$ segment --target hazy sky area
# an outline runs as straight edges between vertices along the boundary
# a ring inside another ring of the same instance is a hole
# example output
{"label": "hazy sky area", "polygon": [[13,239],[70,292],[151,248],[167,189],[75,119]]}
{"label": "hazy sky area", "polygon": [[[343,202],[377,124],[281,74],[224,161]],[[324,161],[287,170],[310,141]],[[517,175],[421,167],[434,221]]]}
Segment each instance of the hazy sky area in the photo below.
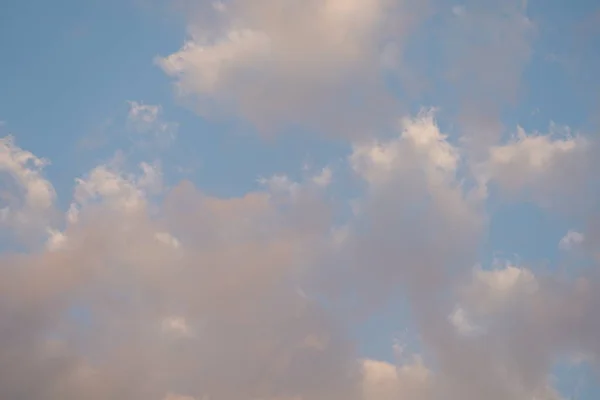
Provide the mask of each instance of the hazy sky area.
{"label": "hazy sky area", "polygon": [[600,2],[591,0],[0,0],[0,400],[594,400],[600,398],[600,22]]}

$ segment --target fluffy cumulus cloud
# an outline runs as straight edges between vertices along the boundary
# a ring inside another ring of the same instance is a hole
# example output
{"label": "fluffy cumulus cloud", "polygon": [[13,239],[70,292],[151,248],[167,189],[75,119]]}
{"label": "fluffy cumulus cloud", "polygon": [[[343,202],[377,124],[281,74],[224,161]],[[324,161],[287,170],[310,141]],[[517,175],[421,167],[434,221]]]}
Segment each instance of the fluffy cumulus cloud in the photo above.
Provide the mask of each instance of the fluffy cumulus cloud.
{"label": "fluffy cumulus cloud", "polygon": [[46,229],[52,216],[56,194],[53,185],[43,176],[43,169],[49,162],[17,146],[13,137],[8,136],[0,140],[0,169],[3,185],[0,193],[2,200],[0,211],[0,224],[13,228],[13,232],[30,234]]}
{"label": "fluffy cumulus cloud", "polygon": [[573,230],[569,230],[565,236],[559,241],[559,248],[566,251],[571,250],[579,246],[584,242],[585,238],[584,234]]}
{"label": "fluffy cumulus cloud", "polygon": [[[174,80],[176,92],[190,103],[203,116],[233,116],[252,123],[262,132],[272,133],[285,126],[303,126],[337,136],[356,137],[388,125],[400,107],[409,107],[441,84],[452,89],[453,98],[445,100],[445,105],[454,109],[459,102],[460,121],[475,150],[496,140],[501,130],[499,116],[507,102],[516,101],[522,73],[531,56],[531,44],[536,32],[535,24],[527,16],[526,4],[520,0],[498,1],[467,1],[462,4],[451,4],[444,0],[318,0],[273,2],[262,0],[249,2],[235,1],[193,2],[188,11],[188,38],[178,51],[157,58],[156,63]],[[432,69],[430,59],[421,57],[432,52],[444,63]],[[415,44],[414,37],[429,36],[434,41]],[[397,90],[390,90],[391,81]]]}
{"label": "fluffy cumulus cloud", "polygon": [[[235,197],[216,196],[191,181],[172,182],[162,173],[161,162],[132,162],[122,153],[74,177],[72,192],[56,193],[43,171],[49,162],[18,146],[12,136],[0,140],[0,230],[27,242],[27,249],[4,246],[0,255],[0,398],[42,400],[395,400],[561,400],[552,372],[557,363],[576,357],[595,366],[600,354],[600,280],[597,272],[600,223],[589,214],[600,199],[595,183],[594,137],[552,125],[549,133],[528,133],[520,127],[507,141],[472,128],[500,106],[477,101],[496,91],[502,105],[512,97],[529,53],[531,22],[517,2],[450,5],[435,1],[431,9],[410,0],[198,1],[189,17],[189,39],[181,49],[156,61],[203,115],[224,114],[243,119],[259,130],[275,132],[288,125],[334,132],[349,151],[342,160],[333,159],[297,179],[282,173],[257,178],[257,188]],[[402,77],[404,45],[414,28],[433,9],[451,19],[448,39],[483,30],[482,42],[460,41],[451,82],[466,88],[457,102],[463,107],[456,124],[440,123],[438,108],[425,108],[411,115],[396,108],[383,82],[392,68]],[[560,275],[534,264],[496,260],[488,266],[482,252],[490,233],[491,205],[523,201],[537,204],[543,212],[575,216],[574,229],[549,245],[586,256],[593,268]],[[406,306],[417,345],[383,361],[360,353],[354,330],[364,319],[398,302]],[[161,107],[131,101],[127,123],[138,135],[173,135],[178,125],[163,121]],[[493,68],[504,70],[497,83],[492,82]],[[483,57],[479,63],[462,65],[475,55]],[[352,200],[340,186],[353,188]],[[495,40],[508,34],[506,43]]]}
{"label": "fluffy cumulus cloud", "polygon": [[424,12],[424,4],[408,0],[364,0],[288,1],[275,3],[263,0],[249,2],[242,1],[215,2],[210,6],[200,7],[200,17],[190,19],[189,38],[180,50],[157,60],[161,68],[175,79],[178,94],[191,98],[195,108],[204,115],[222,114],[235,115],[256,124],[261,130],[270,132],[281,126],[299,124],[315,129],[328,129],[340,133],[352,129],[352,134],[357,135],[390,113],[393,102],[385,92],[381,76],[391,56],[389,48],[400,49],[414,24]]}
{"label": "fluffy cumulus cloud", "polygon": [[[357,144],[349,158],[349,162],[357,176],[365,182],[368,195],[357,204],[360,210],[355,222],[355,232],[346,240],[348,261],[357,274],[365,276],[359,282],[366,283],[372,280],[375,292],[367,296],[371,298],[385,293],[381,284],[393,291],[401,282],[407,290],[417,297],[437,292],[447,277],[445,268],[464,268],[474,261],[470,250],[475,249],[484,221],[481,212],[482,198],[477,187],[464,186],[457,174],[461,162],[460,151],[448,141],[435,122],[434,111],[424,110],[414,118],[401,119],[397,137],[385,142],[377,141]],[[376,264],[371,263],[369,259],[378,259]]]}
{"label": "fluffy cumulus cloud", "polygon": [[574,134],[567,128],[559,129],[553,124],[548,134],[533,133],[529,134],[519,127],[516,133],[510,141],[489,148],[489,156],[483,168],[483,179],[494,181],[510,197],[525,198],[547,207],[589,208],[595,201],[597,185],[589,179],[597,164],[593,155],[597,143],[591,142],[582,135]]}
{"label": "fluffy cumulus cloud", "polygon": [[250,193],[240,198],[216,198],[204,194],[185,181],[168,193],[159,210],[151,212],[141,179],[134,179],[102,165],[77,182],[74,198],[79,212],[66,229],[67,245],[22,256],[3,254],[2,262],[1,318],[3,322],[3,349],[0,355],[3,377],[0,381],[0,393],[7,398],[78,399],[82,397],[104,399],[295,398],[300,395],[316,399],[352,397],[359,369],[354,360],[352,346],[322,307],[299,291],[317,253],[318,243],[327,237],[326,210],[302,192],[312,190],[299,186],[297,198],[278,196],[276,200],[270,191]]}
{"label": "fluffy cumulus cloud", "polygon": [[[283,175],[261,179],[263,189],[235,198],[218,198],[205,194],[188,181],[167,190],[157,183],[161,172],[144,163],[137,173],[127,173],[117,161],[99,166],[76,181],[71,208],[65,212],[66,230],[55,234],[51,245],[27,255],[2,254],[1,316],[3,323],[0,392],[6,398],[225,399],[477,399],[558,399],[549,374],[555,362],[570,355],[585,354],[592,361],[598,354],[596,281],[592,275],[572,282],[550,276],[538,276],[525,267],[499,263],[492,271],[473,267],[486,223],[484,208],[487,191],[464,182],[459,171],[465,156],[440,130],[432,110],[423,111],[415,117],[400,119],[395,139],[356,143],[348,159],[348,169],[366,186],[342,238],[332,237],[334,204],[325,195],[333,178],[326,168],[298,183]],[[345,313],[335,314],[320,299],[333,291],[349,295],[330,297],[339,306],[372,310],[402,292],[415,315],[416,327],[428,357],[408,354],[395,362],[361,359],[346,328]]]}

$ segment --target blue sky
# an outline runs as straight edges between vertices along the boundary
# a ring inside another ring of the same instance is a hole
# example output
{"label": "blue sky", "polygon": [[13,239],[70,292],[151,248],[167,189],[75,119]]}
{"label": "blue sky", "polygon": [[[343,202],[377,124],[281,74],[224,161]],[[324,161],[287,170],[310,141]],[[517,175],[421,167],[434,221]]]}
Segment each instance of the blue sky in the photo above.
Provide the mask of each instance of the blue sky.
{"label": "blue sky", "polygon": [[[395,363],[394,344],[403,341],[408,353],[424,354],[432,373],[442,377],[432,388],[469,400],[496,387],[521,399],[539,389],[536,379],[515,384],[490,375],[488,387],[469,387],[464,374],[445,371],[452,354],[431,331],[430,308],[440,312],[445,308],[412,291],[449,290],[457,306],[474,320],[461,327],[475,336],[471,350],[484,339],[474,334],[473,324],[509,326],[525,316],[519,311],[550,297],[567,308],[581,300],[573,283],[580,277],[597,288],[596,224],[599,200],[594,152],[598,138],[600,101],[600,6],[593,0],[567,2],[554,0],[459,2],[430,0],[428,10],[415,1],[390,1],[387,18],[381,17],[382,0],[329,1],[332,11],[317,22],[318,4],[289,1],[281,10],[275,1],[261,0],[252,6],[236,0],[212,4],[208,1],[134,0],[80,1],[0,0],[0,136],[15,138],[0,154],[4,208],[2,246],[5,258],[25,246],[30,254],[54,254],[51,243],[59,236],[68,243],[94,227],[69,219],[69,209],[90,216],[105,209],[128,221],[123,209],[148,203],[148,220],[180,234],[183,249],[211,247],[213,231],[254,240],[275,229],[275,238],[299,237],[303,251],[321,271],[300,273],[309,296],[326,297],[319,280],[330,275],[329,268],[341,275],[341,309],[350,296],[370,310],[367,318],[330,317],[357,348],[357,357]],[[562,398],[536,392],[540,399],[566,398],[593,399],[600,394],[592,360],[571,368],[563,361],[572,346],[593,360],[600,348],[589,336],[591,314],[586,314],[567,339],[560,336],[568,318],[544,323],[557,329],[557,348],[539,350],[555,363],[537,370],[518,357],[519,334],[534,342],[543,329],[533,324],[512,335],[500,328],[488,333],[494,350],[466,355],[464,372],[487,356],[507,363],[501,367],[553,378]],[[522,273],[502,295],[511,298],[502,315],[485,315],[480,304],[495,304],[494,272],[516,272]],[[178,188],[185,179],[217,204],[258,192],[272,198],[268,211],[254,205],[216,205]],[[463,281],[441,284],[420,270],[440,271],[458,260],[472,263],[456,273]],[[200,391],[186,378],[173,378],[172,400],[202,399]],[[38,210],[30,184],[46,181],[57,194],[51,205]],[[190,208],[194,198],[202,204],[189,218],[213,230],[200,234],[174,211]],[[98,307],[104,297],[82,296],[74,288],[69,306]],[[296,381],[287,386],[275,378],[269,383],[310,399],[319,397]],[[43,168],[19,163],[15,154],[22,150],[51,162]],[[98,347],[109,345],[72,328],[75,342]],[[410,392],[403,375],[414,363],[399,367],[397,396]],[[520,292],[535,274],[537,291],[528,298]],[[232,398],[209,378],[205,387],[214,387],[215,398]],[[311,242],[335,241],[343,237],[340,251]],[[17,386],[5,389],[0,378],[0,394],[26,393]],[[123,316],[147,315],[130,304]],[[98,317],[98,322],[119,331],[118,323]],[[414,212],[415,226],[406,226],[406,215]],[[266,324],[285,324],[288,319],[275,317]],[[546,279],[567,287],[560,294]],[[481,281],[490,291],[489,298],[479,293]],[[412,203],[423,205],[423,212],[408,211]],[[266,238],[258,252],[270,254]],[[96,290],[113,293],[106,281]],[[323,365],[342,358],[336,351]],[[151,166],[149,173],[141,174],[141,162]],[[271,259],[258,259],[257,265],[271,265]],[[55,325],[34,332],[43,336]],[[243,363],[231,354],[226,362]],[[435,114],[418,112],[434,106]],[[526,136],[515,139],[520,126]],[[262,296],[244,301],[262,303]],[[593,297],[584,309],[593,311]],[[246,273],[261,276],[262,270]]]}

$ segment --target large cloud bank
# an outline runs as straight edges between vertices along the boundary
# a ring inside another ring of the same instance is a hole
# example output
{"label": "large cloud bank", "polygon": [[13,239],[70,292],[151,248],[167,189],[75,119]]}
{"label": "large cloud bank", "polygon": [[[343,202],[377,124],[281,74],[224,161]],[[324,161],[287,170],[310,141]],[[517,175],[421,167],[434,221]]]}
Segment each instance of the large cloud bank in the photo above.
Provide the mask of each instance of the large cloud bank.
{"label": "large cloud bank", "polygon": [[[159,165],[146,162],[134,167],[114,159],[77,178],[67,210],[59,208],[56,191],[43,172],[47,162],[22,148],[11,136],[0,140],[0,169],[3,178],[1,220],[3,236],[21,249],[0,255],[0,399],[228,400],[456,400],[560,400],[551,376],[553,366],[564,359],[594,364],[600,354],[600,281],[594,268],[567,277],[500,260],[491,268],[482,268],[479,250],[489,228],[489,201],[531,201],[550,213],[593,216],[598,192],[594,186],[594,138],[552,127],[548,133],[528,132],[517,126],[511,139],[501,142],[487,122],[496,106],[477,101],[498,90],[497,101],[509,101],[529,52],[530,23],[519,4],[454,8],[452,15],[463,24],[447,23],[462,56],[448,57],[462,91],[464,141],[455,140],[441,129],[433,109],[402,117],[383,80],[388,74],[403,82],[415,72],[401,59],[406,39],[439,4],[395,0],[235,1],[199,5],[190,20],[190,38],[180,50],[156,61],[175,81],[180,96],[191,97],[201,115],[234,115],[271,134],[286,124],[302,124],[350,142],[353,148],[337,171],[328,167],[297,182],[281,174],[262,180],[260,189],[235,198],[214,197],[189,182],[165,185]],[[365,311],[369,314],[399,295],[408,303],[421,350],[398,355],[397,362],[365,359],[358,353],[351,330]],[[598,263],[599,221],[590,216],[585,232],[568,231],[559,248]],[[131,102],[131,123],[141,131],[168,132],[169,144],[175,146],[174,125],[156,122],[160,108]],[[488,65],[469,64],[477,73],[469,84],[463,83],[468,58],[491,52],[500,62],[498,75],[491,78]],[[361,188],[360,196],[349,201],[333,189],[339,175],[350,176]],[[473,45],[465,38],[478,28],[490,46]],[[341,224],[337,211],[352,204],[352,211]],[[493,42],[498,32],[511,32],[506,43]],[[514,56],[510,65],[500,54]]]}

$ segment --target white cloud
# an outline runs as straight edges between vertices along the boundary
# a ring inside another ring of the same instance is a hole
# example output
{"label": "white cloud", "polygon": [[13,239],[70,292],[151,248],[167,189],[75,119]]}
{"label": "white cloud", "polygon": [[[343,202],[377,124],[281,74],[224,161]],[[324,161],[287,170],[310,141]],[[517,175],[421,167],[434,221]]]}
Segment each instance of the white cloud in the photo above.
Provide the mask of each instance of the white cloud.
{"label": "white cloud", "polygon": [[10,136],[0,139],[0,171],[10,178],[4,181],[5,186],[0,192],[0,206],[2,210],[2,221],[11,227],[15,227],[19,230],[27,231],[33,230],[44,231],[47,227],[53,210],[56,194],[53,185],[43,177],[43,169],[48,165],[48,161],[38,157],[31,153],[22,149],[16,145],[13,137]]}
{"label": "white cloud", "polygon": [[415,168],[422,169],[430,185],[437,185],[440,180],[454,179],[460,156],[458,150],[447,141],[447,136],[441,133],[434,118],[435,110],[422,110],[415,119],[405,118],[400,122],[401,133],[398,138],[386,143],[375,142],[355,145],[354,150],[350,158],[351,165],[356,172],[372,184],[384,184],[399,173],[408,172]]}
{"label": "white cloud", "polygon": [[319,129],[338,127],[345,120],[352,120],[343,125],[345,129],[358,130],[370,113],[354,104],[354,100],[367,96],[384,106],[388,100],[380,75],[380,48],[393,36],[395,46],[400,47],[420,9],[408,1],[366,0],[296,0],[275,5],[271,1],[261,0],[250,2],[235,0],[216,10],[206,8],[201,11],[204,19],[199,22],[192,20],[189,27],[190,38],[179,51],[157,60],[162,69],[176,80],[178,94],[185,96],[191,95],[199,112],[205,115],[224,113],[243,118],[255,124],[261,129],[271,129],[291,123],[298,123]]}
{"label": "white cloud", "polygon": [[54,251],[62,249],[66,245],[67,241],[67,236],[63,232],[53,229],[48,229],[48,235],[49,237],[47,241],[46,245],[49,250]]}
{"label": "white cloud", "polygon": [[313,182],[317,185],[322,187],[326,187],[330,185],[332,180],[333,174],[331,168],[327,167],[326,167],[322,169],[320,173],[312,178]]}
{"label": "white cloud", "polygon": [[139,163],[139,167],[143,173],[137,178],[137,185],[141,188],[147,192],[151,194],[155,194],[161,192],[163,188],[163,179],[162,172],[161,168],[159,164],[150,164],[145,162]]}
{"label": "white cloud", "polygon": [[92,200],[100,198],[106,199],[116,207],[125,210],[139,208],[144,202],[144,196],[142,191],[129,179],[117,171],[112,170],[106,166],[100,166],[92,170],[86,179],[78,179],[74,198],[80,204],[85,204]]}
{"label": "white cloud", "polygon": [[24,190],[26,206],[32,209],[48,210],[51,207],[55,197],[55,193],[51,183],[46,180],[42,177],[42,169],[49,163],[45,160],[37,157],[31,153],[23,150],[16,146],[12,137],[5,137],[0,142],[0,166],[1,170],[10,174]]}
{"label": "white cloud", "polygon": [[469,303],[480,314],[485,314],[497,312],[514,302],[518,302],[520,296],[527,296],[535,294],[539,287],[536,278],[530,270],[507,264],[507,265],[489,270],[485,270],[478,268],[474,270],[471,283],[465,290]]}
{"label": "white cloud", "polygon": [[[595,361],[600,353],[600,284],[594,274],[578,280],[507,263],[473,271],[488,233],[488,188],[495,185],[512,199],[530,199],[545,205],[578,206],[580,197],[597,207],[597,197],[582,195],[594,169],[592,142],[570,132],[526,133],[520,127],[515,137],[503,144],[493,137],[495,115],[516,94],[522,68],[530,57],[532,25],[520,0],[497,2],[470,1],[453,7],[416,0],[235,0],[220,2],[192,2],[204,12],[190,17],[188,41],[176,52],[156,61],[175,82],[180,95],[204,115],[235,116],[267,131],[289,125],[352,138],[352,150],[346,161],[357,197],[351,201],[332,193],[332,168],[305,175],[301,182],[279,173],[260,180],[261,189],[231,199],[208,195],[189,182],[166,188],[159,163],[140,163],[134,172],[120,159],[99,165],[77,180],[64,231],[47,224],[57,196],[42,172],[46,162],[5,139],[0,142],[0,169],[12,177],[3,195],[0,216],[12,228],[34,221],[48,237],[45,247],[29,253],[0,253],[0,321],[4,322],[0,339],[0,398],[43,400],[212,400],[436,400],[557,400],[548,378],[557,359],[573,353]],[[445,27],[435,26],[452,66],[441,66],[455,87],[464,142],[448,135],[436,121],[434,108],[400,120],[395,130],[389,125],[401,113],[387,91],[387,79],[396,74],[405,79],[404,42],[428,5],[442,10]],[[354,341],[356,321],[399,298],[406,303],[423,356],[405,357],[396,364],[362,358]],[[172,140],[178,125],[164,120],[162,107],[133,101],[129,103],[128,124],[140,141]],[[566,249],[584,241],[584,234],[569,232],[559,245]],[[585,244],[593,245],[593,229],[585,232]]]}
{"label": "white cloud", "polygon": [[[393,198],[399,201],[397,207],[413,207],[418,210],[420,206],[430,206],[440,213],[439,218],[457,221],[462,219],[464,227],[476,227],[480,222],[479,208],[486,196],[479,196],[476,190],[467,189],[462,182],[467,176],[458,177],[458,168],[461,161],[460,149],[448,141],[448,137],[441,132],[434,117],[435,110],[422,110],[415,118],[403,118],[400,126],[401,132],[397,138],[384,142],[361,143],[354,146],[349,162],[356,174],[365,180],[377,201],[389,201]],[[392,213],[394,205],[385,203],[386,210]]]}
{"label": "white cloud", "polygon": [[505,145],[493,147],[490,152],[490,164],[494,167],[502,168],[502,166],[517,165],[523,168],[525,177],[522,179],[531,179],[529,175],[540,174],[552,167],[553,163],[557,162],[561,156],[575,154],[585,148],[586,142],[582,137],[553,138],[552,136],[544,135],[528,135],[520,126],[517,130],[517,134],[511,142]]}
{"label": "white cloud", "polygon": [[512,197],[525,198],[536,201],[545,206],[570,206],[572,209],[574,204],[585,205],[587,180],[592,166],[590,156],[591,145],[583,136],[571,134],[567,127],[565,133],[557,132],[557,128],[552,125],[550,134],[543,135],[538,133],[528,134],[521,128],[517,128],[517,133],[508,143],[490,148],[488,160],[481,170],[483,178],[498,183],[505,193]]}
{"label": "white cloud", "polygon": [[[248,67],[245,64],[251,64],[268,55],[270,44],[269,38],[264,34],[250,30],[230,31],[226,37],[210,46],[197,45],[193,40],[186,43],[180,52],[160,60],[160,65],[168,74],[185,77],[185,73],[189,72],[193,75],[186,80],[180,83],[180,90],[198,91],[201,93],[216,94],[224,81],[228,79],[226,75],[232,69]],[[189,85],[189,87],[183,86],[183,82]]]}
{"label": "white cloud", "polygon": [[149,143],[161,145],[168,145],[175,139],[179,126],[177,123],[164,121],[163,116],[163,107],[159,105],[149,105],[134,101],[129,101],[128,122],[136,132],[145,136],[135,138],[136,141],[142,144],[147,144]]}
{"label": "white cloud", "polygon": [[155,235],[156,240],[165,245],[170,246],[175,249],[180,249],[181,245],[180,241],[172,235],[167,232],[157,232]]}
{"label": "white cloud", "polygon": [[129,101],[129,112],[128,117],[130,121],[146,125],[152,125],[157,122],[158,116],[161,111],[161,107],[154,105],[146,105],[133,101]]}
{"label": "white cloud", "polygon": [[478,334],[482,332],[482,328],[474,324],[470,319],[468,315],[466,310],[460,307],[456,307],[454,311],[450,314],[449,319],[454,326],[460,334],[465,335],[471,335]]}
{"label": "white cloud", "polygon": [[284,175],[275,175],[268,178],[261,178],[257,181],[264,186],[271,192],[275,194],[282,194],[287,195],[294,196],[300,188],[300,184],[291,180],[288,176]]}
{"label": "white cloud", "polygon": [[481,284],[485,285],[489,294],[496,297],[505,299],[509,297],[513,291],[521,287],[528,287],[535,291],[535,279],[533,275],[530,271],[507,264],[504,268],[489,270],[476,269],[474,273],[475,285]]}
{"label": "white cloud", "polygon": [[[189,182],[165,190],[158,165],[142,163],[137,173],[129,173],[118,159],[95,168],[77,182],[66,230],[50,229],[47,247],[35,253],[0,257],[0,319],[12,319],[11,334],[1,337],[0,370],[26,371],[27,380],[0,379],[0,392],[12,397],[71,400],[80,398],[130,400],[165,397],[165,393],[182,393],[193,398],[290,400],[446,399],[558,399],[547,380],[556,356],[570,353],[597,356],[597,299],[594,279],[573,283],[536,276],[529,269],[504,263],[491,270],[469,269],[478,256],[478,243],[485,231],[484,197],[470,197],[459,168],[466,155],[441,132],[431,111],[402,121],[397,136],[387,141],[356,143],[348,165],[367,186],[357,201],[360,210],[341,224],[333,219],[331,200],[319,197],[331,177],[325,169],[299,183],[282,174],[263,180],[264,189],[235,198],[217,198],[200,192]],[[410,357],[397,365],[359,358],[343,318],[315,299],[325,298],[336,306],[371,309],[398,295],[405,295],[426,359]],[[73,305],[84,309],[91,327],[69,320]],[[338,297],[330,297],[329,282],[333,275]],[[51,336],[56,343],[51,350],[39,345]],[[157,192],[166,198],[160,203],[151,197]]]}
{"label": "white cloud", "polygon": [[584,242],[585,238],[584,234],[576,231],[569,230],[565,236],[560,240],[559,244],[559,248],[566,251],[571,250],[580,245]]}
{"label": "white cloud", "polygon": [[399,366],[385,362],[370,360],[364,360],[362,364],[364,376],[363,389],[363,398],[366,400],[387,400],[408,398],[406,399],[425,400],[431,398],[432,392],[431,372],[424,366],[420,358],[416,357],[409,363]]}
{"label": "white cloud", "polygon": [[[129,176],[112,166],[102,165],[80,181],[75,195],[80,205],[78,223],[67,228],[68,246],[24,255],[16,259],[4,254],[0,259],[0,319],[11,319],[11,335],[2,335],[0,370],[28,371],[23,379],[0,379],[0,392],[10,397],[55,399],[106,398],[121,400],[164,398],[165,393],[182,393],[193,398],[243,398],[249,394],[256,398],[274,399],[299,397],[308,399],[341,398],[352,392],[353,378],[347,374],[354,360],[349,346],[319,305],[296,293],[301,281],[299,272],[307,273],[318,242],[328,234],[322,217],[314,214],[313,205],[298,198],[284,210],[271,203],[267,192],[251,193],[242,198],[223,199],[202,195],[190,183],[180,185],[168,193],[165,203],[152,213],[140,206],[145,195],[138,185],[140,176]],[[93,329],[88,331],[79,322],[68,322],[72,305],[85,309]],[[192,246],[177,254],[156,241],[176,246],[175,236]],[[56,338],[52,358],[37,344],[50,337]],[[113,212],[132,206],[137,212]],[[186,340],[166,340],[166,336]],[[194,328],[202,326],[201,336]],[[281,398],[279,391],[291,394]]]}
{"label": "white cloud", "polygon": [[74,193],[74,202],[69,211],[71,219],[76,218],[78,208],[94,202],[100,201],[118,211],[126,212],[138,210],[146,205],[149,194],[155,194],[162,189],[162,174],[159,166],[154,166],[144,162],[140,164],[141,174],[137,175],[121,171],[118,159],[114,159],[111,163],[95,167],[86,177],[76,179],[76,187]]}
{"label": "white cloud", "polygon": [[[139,166],[141,173],[137,175],[120,170],[121,166],[118,154],[110,163],[97,166],[83,178],[77,178],[72,201],[63,219],[68,228],[62,231],[51,227],[46,228],[47,234],[46,247],[51,251],[64,250],[69,242],[69,229],[77,224],[82,211],[91,206],[101,206],[118,213],[138,213],[148,206],[148,201],[151,195],[159,194],[162,189],[162,173],[159,166],[142,162]],[[166,245],[176,249],[180,247],[179,241],[166,232],[156,232],[156,240]]]}

